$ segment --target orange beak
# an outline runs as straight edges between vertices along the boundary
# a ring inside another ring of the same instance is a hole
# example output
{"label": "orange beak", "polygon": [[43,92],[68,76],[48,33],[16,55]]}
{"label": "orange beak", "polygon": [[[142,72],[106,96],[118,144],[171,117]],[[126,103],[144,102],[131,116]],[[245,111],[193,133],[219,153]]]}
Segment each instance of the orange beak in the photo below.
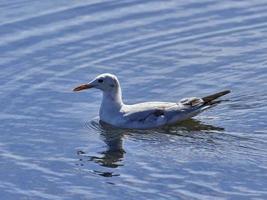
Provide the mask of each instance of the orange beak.
{"label": "orange beak", "polygon": [[83,84],[73,89],[74,92],[75,90],[75,92],[83,90],[92,88],[93,86],[89,84]]}

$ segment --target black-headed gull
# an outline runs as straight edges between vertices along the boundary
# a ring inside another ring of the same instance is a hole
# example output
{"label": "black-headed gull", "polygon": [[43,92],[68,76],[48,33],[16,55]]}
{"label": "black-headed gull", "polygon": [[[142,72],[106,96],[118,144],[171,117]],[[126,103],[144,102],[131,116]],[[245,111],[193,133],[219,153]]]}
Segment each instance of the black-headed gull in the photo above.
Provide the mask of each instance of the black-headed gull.
{"label": "black-headed gull", "polygon": [[86,89],[92,88],[96,88],[102,90],[103,94],[102,102],[99,113],[100,120],[116,127],[123,128],[128,128],[143,129],[154,128],[166,125],[173,124],[177,122],[185,120],[193,117],[205,110],[219,103],[220,101],[216,99],[231,92],[228,90],[223,91],[202,98],[192,97],[183,99],[177,102],[147,102],[130,105],[124,104],[122,100],[122,96],[120,84],[117,77],[112,74],[106,73],[98,76],[90,82],[86,84],[81,85],[73,89],[73,91],[80,91]]}

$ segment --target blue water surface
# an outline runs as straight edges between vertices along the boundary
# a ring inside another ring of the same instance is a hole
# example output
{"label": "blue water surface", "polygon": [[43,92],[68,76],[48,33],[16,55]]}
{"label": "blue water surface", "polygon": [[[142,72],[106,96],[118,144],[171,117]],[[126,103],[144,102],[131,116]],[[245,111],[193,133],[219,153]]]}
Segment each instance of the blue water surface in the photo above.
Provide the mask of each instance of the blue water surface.
{"label": "blue water surface", "polygon": [[[51,200],[106,199],[114,200],[121,199],[155,199],[159,200],[176,199],[267,199],[267,43],[267,0],[246,1],[236,0],[218,1],[212,0],[167,1],[163,0],[127,0],[123,1],[103,0],[80,1],[60,0],[37,1],[29,0],[0,0],[0,148],[0,198],[12,200],[25,199]],[[104,72],[115,73],[121,81],[124,101],[130,103],[148,101],[177,101],[182,98],[193,96],[204,96],[228,88],[233,92],[223,98],[227,101],[193,119],[174,126],[151,130],[122,130],[100,124],[98,120],[98,111],[101,100],[101,93],[95,90],[73,94],[72,89],[81,83],[88,82],[97,75]]]}

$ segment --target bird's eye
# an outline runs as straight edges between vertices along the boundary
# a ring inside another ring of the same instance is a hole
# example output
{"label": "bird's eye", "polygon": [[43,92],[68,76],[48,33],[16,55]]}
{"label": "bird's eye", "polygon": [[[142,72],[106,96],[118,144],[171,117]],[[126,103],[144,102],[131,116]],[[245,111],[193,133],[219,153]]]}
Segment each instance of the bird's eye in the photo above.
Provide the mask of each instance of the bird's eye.
{"label": "bird's eye", "polygon": [[98,81],[99,83],[103,83],[103,79],[99,79]]}

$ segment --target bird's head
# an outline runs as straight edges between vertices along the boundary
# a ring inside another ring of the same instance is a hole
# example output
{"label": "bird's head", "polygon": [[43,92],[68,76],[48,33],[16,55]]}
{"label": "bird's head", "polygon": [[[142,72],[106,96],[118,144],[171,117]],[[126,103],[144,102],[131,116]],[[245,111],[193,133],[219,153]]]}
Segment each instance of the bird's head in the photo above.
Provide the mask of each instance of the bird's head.
{"label": "bird's head", "polygon": [[112,74],[106,73],[98,76],[90,82],[85,84],[83,84],[73,89],[75,92],[87,89],[94,88],[102,90],[104,92],[117,92],[120,86],[119,87],[119,82],[116,76]]}

